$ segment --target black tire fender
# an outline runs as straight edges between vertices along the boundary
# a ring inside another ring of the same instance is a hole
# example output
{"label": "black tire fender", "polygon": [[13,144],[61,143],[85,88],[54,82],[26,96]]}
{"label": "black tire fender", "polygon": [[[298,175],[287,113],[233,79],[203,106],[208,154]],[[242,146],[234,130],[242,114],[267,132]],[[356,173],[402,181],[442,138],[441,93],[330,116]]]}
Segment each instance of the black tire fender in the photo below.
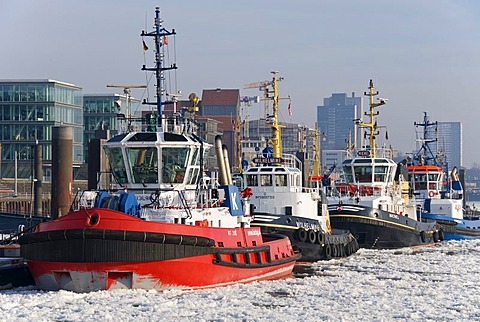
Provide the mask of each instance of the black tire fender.
{"label": "black tire fender", "polygon": [[327,259],[331,259],[332,257],[332,245],[330,244],[326,244],[324,248],[324,252],[326,260]]}
{"label": "black tire fender", "polygon": [[317,233],[313,230],[309,230],[308,233],[308,239],[309,243],[314,244],[316,243],[317,239]]}
{"label": "black tire fender", "polygon": [[424,243],[426,242],[426,235],[425,231],[421,231],[420,234],[421,241]]}
{"label": "black tire fender", "polygon": [[297,236],[299,241],[304,242],[306,242],[308,237],[308,233],[307,232],[304,228],[300,228],[297,232]]}

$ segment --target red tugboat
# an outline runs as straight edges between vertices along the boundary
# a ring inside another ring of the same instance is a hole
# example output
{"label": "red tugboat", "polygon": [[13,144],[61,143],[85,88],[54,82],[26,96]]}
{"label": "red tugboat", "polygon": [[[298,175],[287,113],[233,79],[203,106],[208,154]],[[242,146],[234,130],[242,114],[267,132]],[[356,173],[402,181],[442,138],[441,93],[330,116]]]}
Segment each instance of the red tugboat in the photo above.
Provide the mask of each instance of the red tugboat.
{"label": "red tugboat", "polygon": [[220,170],[219,185],[215,178],[204,175],[204,157],[210,145],[202,141],[193,131],[193,118],[196,106],[182,111],[181,115],[167,116],[162,113],[164,70],[175,69],[175,65],[164,69],[162,50],[165,37],[176,33],[163,28],[159,8],[156,8],[155,31],[141,35],[155,37],[156,67],[142,69],[155,71],[157,83],[157,108],[156,123],[148,125],[151,131],[125,133],[114,137],[103,145],[109,161],[114,182],[112,191],[123,191],[117,194],[106,191],[83,192],[81,208],[55,220],[37,225],[33,232],[20,237],[21,250],[38,287],[45,290],[67,290],[83,292],[124,288],[129,289],[205,288],[254,281],[274,279],[290,276],[299,254],[294,251],[287,236],[279,235],[262,235],[259,228],[249,227],[252,218],[249,214],[248,196],[243,196],[232,184],[220,138],[215,141]]}

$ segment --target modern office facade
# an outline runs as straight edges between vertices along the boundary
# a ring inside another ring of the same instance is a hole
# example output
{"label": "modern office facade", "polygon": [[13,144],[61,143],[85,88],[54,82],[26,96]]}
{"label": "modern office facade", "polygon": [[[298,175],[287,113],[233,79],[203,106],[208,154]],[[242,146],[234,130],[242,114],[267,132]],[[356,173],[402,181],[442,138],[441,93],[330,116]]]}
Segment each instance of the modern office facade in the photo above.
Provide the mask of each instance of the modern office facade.
{"label": "modern office facade", "polygon": [[123,95],[115,94],[85,94],[83,97],[83,127],[84,125],[83,140],[85,142],[83,154],[86,163],[88,159],[88,142],[95,137],[96,130],[109,130],[110,136],[114,136],[120,133],[126,132],[129,130],[141,130],[141,120],[142,114],[140,106],[140,100]]}
{"label": "modern office facade", "polygon": [[28,178],[32,176],[33,147],[37,142],[42,145],[44,169],[44,177],[48,180],[51,174],[52,146],[52,127],[59,126],[67,126],[73,128],[73,160],[74,166],[79,166],[83,161],[83,121],[82,98],[82,88],[74,85],[49,79],[43,80],[0,80],[0,140],[2,144],[1,153],[1,178],[13,178],[15,170],[15,157],[17,161],[17,177],[22,178]]}
{"label": "modern office facade", "polygon": [[361,137],[355,127],[354,122],[355,119],[361,118],[363,111],[362,97],[356,97],[354,92],[349,98],[346,93],[334,93],[328,98],[324,98],[324,104],[321,106],[317,106],[317,122],[320,135],[322,139],[322,150],[344,150],[347,146],[347,141],[351,136],[351,143],[361,147]]}

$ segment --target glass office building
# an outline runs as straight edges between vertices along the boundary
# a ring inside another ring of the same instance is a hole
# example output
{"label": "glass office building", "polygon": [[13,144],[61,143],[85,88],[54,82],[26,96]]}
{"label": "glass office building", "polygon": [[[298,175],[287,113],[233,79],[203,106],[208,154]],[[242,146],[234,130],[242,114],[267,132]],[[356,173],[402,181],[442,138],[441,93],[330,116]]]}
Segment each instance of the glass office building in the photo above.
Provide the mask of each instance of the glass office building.
{"label": "glass office building", "polygon": [[83,163],[83,121],[82,98],[82,88],[74,85],[53,80],[0,80],[0,125],[1,157],[2,165],[0,174],[2,178],[12,178],[14,174],[14,165],[15,155],[17,155],[18,165],[18,178],[29,178],[32,174],[33,147],[37,141],[43,148],[44,177],[48,180],[51,174],[52,147],[51,143],[53,126],[68,126],[73,128],[73,159],[74,167]]}
{"label": "glass office building", "polygon": [[354,92],[350,98],[346,93],[334,93],[328,98],[324,98],[324,106],[317,106],[317,121],[320,133],[322,137],[322,150],[345,150],[347,146],[347,141],[350,133],[352,143],[358,147],[362,146],[361,141],[362,137],[357,134],[355,127],[354,120],[362,117],[363,106],[361,97],[355,97]]}
{"label": "glass office building", "polygon": [[113,94],[84,94],[83,101],[84,112],[83,117],[84,129],[83,140],[85,144],[83,153],[85,162],[88,162],[88,144],[91,139],[95,138],[95,134],[96,130],[109,130],[111,137],[121,133],[125,133],[128,130],[141,130],[141,118],[142,116],[140,100],[123,95]]}

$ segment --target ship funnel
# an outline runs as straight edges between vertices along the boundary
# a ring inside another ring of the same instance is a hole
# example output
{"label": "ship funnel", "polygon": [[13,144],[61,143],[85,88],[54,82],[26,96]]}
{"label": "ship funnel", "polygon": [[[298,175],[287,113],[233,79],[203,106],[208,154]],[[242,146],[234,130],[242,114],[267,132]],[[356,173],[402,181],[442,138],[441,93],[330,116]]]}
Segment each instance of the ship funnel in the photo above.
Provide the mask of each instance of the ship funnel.
{"label": "ship funnel", "polygon": [[222,140],[220,135],[215,136],[215,148],[217,157],[217,161],[219,168],[219,182],[221,185],[225,185],[229,183],[228,182],[225,164],[223,153],[222,144]]}
{"label": "ship funnel", "polygon": [[233,184],[233,182],[231,174],[229,161],[228,157],[228,153],[227,146],[222,144],[224,163],[225,167],[226,177],[227,181],[226,184]]}

